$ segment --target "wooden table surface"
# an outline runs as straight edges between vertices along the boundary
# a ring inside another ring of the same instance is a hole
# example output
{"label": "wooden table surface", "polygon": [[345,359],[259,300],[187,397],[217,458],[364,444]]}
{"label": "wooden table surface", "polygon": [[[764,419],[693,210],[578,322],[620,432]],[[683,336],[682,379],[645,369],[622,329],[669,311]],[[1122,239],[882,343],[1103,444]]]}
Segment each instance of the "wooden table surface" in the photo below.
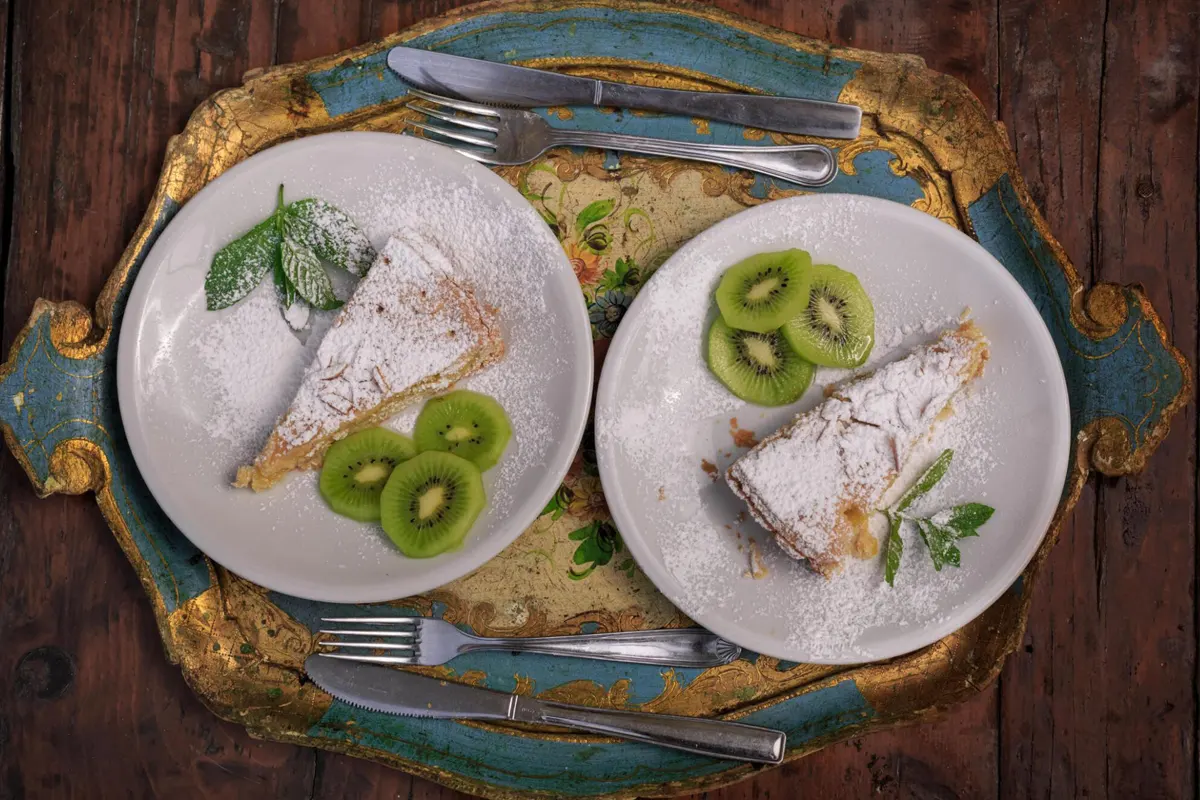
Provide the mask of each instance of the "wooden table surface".
{"label": "wooden table surface", "polygon": [[[1026,641],[995,684],[935,721],[839,745],[708,796],[724,798],[853,797],[1195,797],[1197,792],[1196,408],[1187,408],[1142,476],[1091,480],[1037,588]],[[1034,197],[1084,279],[1142,283],[1186,357],[1197,360],[1200,2],[1180,0],[722,0],[721,7],[791,31],[863,48],[919,54],[934,68],[961,78],[1006,127]],[[328,54],[382,36],[458,4],[433,0],[0,0],[0,62],[3,66],[2,263],[3,353],[39,297],[92,302],[149,203],[167,140],[207,94],[238,83],[246,69]],[[299,747],[257,741],[206,711],[165,659],[143,591],[90,497],[37,499],[12,456],[0,453],[0,797],[454,797],[450,790],[370,763]]]}

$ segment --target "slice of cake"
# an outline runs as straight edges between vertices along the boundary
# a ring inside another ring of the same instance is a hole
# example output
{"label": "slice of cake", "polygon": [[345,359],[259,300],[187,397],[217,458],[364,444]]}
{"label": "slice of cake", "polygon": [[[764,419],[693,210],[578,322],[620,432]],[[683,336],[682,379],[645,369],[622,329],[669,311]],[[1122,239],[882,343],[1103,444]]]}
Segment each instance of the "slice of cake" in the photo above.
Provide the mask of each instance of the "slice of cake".
{"label": "slice of cake", "polygon": [[499,359],[505,350],[495,312],[478,302],[471,287],[455,276],[453,266],[435,244],[415,234],[391,237],[367,275],[359,283],[320,344],[293,401],[253,463],[238,470],[235,486],[266,490],[292,470],[318,467],[329,444],[352,433],[379,424],[418,398],[441,391]]}
{"label": "slice of cake", "polygon": [[834,389],[820,406],[795,418],[732,464],[725,477],[734,492],[745,501],[754,517],[772,534],[784,551],[827,577],[837,570],[857,537],[869,537],[867,521],[921,439],[927,435],[961,389],[982,373],[988,354],[988,342],[973,322],[968,322],[897,361]]}

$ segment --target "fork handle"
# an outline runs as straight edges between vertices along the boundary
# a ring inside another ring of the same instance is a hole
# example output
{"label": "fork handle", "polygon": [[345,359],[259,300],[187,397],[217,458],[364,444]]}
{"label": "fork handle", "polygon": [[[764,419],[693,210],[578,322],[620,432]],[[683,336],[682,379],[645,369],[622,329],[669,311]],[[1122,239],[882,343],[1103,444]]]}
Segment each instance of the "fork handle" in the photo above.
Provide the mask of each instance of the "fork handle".
{"label": "fork handle", "polygon": [[824,145],[808,144],[773,146],[743,146],[680,142],[648,137],[590,131],[574,131],[556,130],[552,137],[555,145],[580,146],[615,150],[709,162],[762,173],[806,187],[818,187],[826,185],[836,177],[838,170],[836,158],[832,150]]}
{"label": "fork handle", "polygon": [[738,646],[702,629],[692,628],[597,634],[523,638],[485,638],[473,637],[471,642],[460,647],[459,652],[486,650],[500,650],[681,667],[704,668],[727,664],[737,659],[741,651]]}

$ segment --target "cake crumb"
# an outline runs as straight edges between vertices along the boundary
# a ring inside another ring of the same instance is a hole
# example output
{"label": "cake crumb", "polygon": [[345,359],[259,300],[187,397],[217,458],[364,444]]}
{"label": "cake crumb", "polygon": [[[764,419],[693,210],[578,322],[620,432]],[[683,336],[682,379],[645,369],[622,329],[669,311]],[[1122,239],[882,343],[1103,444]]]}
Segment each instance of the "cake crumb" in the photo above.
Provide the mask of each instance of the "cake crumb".
{"label": "cake crumb", "polygon": [[769,571],[762,558],[755,540],[752,537],[749,541],[749,569],[744,575],[758,581],[768,575]]}
{"label": "cake crumb", "polygon": [[716,465],[706,459],[701,459],[701,469],[715,482],[718,476],[718,469]]}
{"label": "cake crumb", "polygon": [[752,448],[758,444],[758,440],[752,431],[745,429],[739,427],[737,417],[733,417],[729,419],[730,425],[730,433],[736,447],[741,448]]}
{"label": "cake crumb", "polygon": [[657,497],[658,501],[662,502],[666,500],[665,487],[660,485],[658,488]]}

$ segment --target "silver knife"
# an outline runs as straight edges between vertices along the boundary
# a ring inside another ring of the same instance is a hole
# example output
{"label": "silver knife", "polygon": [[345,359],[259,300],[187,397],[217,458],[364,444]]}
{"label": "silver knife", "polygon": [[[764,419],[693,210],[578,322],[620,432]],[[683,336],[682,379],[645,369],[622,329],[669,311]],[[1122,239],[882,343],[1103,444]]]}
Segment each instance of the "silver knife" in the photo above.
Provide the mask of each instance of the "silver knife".
{"label": "silver knife", "polygon": [[853,139],[859,135],[862,109],[855,105],[780,96],[674,90],[639,86],[567,75],[412,48],[396,47],[389,52],[388,65],[407,83],[425,91],[485,103],[523,107],[587,105],[629,108],[726,121],[755,128],[828,138]]}
{"label": "silver knife", "polygon": [[441,680],[381,666],[331,659],[315,653],[304,662],[307,675],[324,691],[353,706],[382,713],[440,719],[488,719],[555,725],[658,745],[712,757],[771,764],[781,764],[786,750],[786,733],[772,729],[717,720],[584,707],[552,702]]}

